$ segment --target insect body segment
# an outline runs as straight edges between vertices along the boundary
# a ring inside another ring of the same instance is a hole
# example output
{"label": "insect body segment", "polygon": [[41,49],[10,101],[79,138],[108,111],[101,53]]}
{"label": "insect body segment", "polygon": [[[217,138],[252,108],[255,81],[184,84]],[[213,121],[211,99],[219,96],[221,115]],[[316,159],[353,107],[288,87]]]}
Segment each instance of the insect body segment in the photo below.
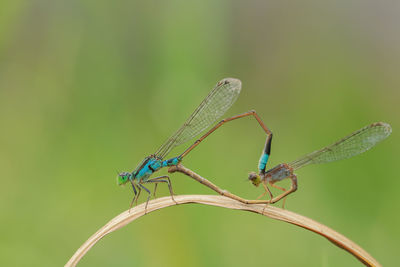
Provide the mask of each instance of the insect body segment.
{"label": "insect body segment", "polygon": [[263,175],[264,179],[268,182],[277,182],[282,180],[288,177],[293,174],[293,169],[287,164],[280,164],[269,170]]}
{"label": "insect body segment", "polygon": [[261,155],[258,168],[260,173],[264,173],[266,168],[267,163],[271,152],[272,136],[273,138],[272,132],[269,130],[267,133],[266,143],[265,144],[262,155]]}
{"label": "insect body segment", "polygon": [[258,167],[260,171],[265,171],[267,162],[268,162],[269,156],[269,154],[267,154],[263,152],[263,153],[259,161],[259,167]]}
{"label": "insect body segment", "polygon": [[[143,162],[136,170],[132,172],[131,176],[131,180],[136,179],[137,181],[146,180],[155,172],[164,167],[172,166],[176,165],[181,161],[181,157],[176,157],[166,160],[163,161],[159,159],[154,156],[148,156]],[[125,175],[128,173],[121,173]]]}
{"label": "insect body segment", "polygon": [[163,161],[162,163],[162,167],[173,166],[177,165],[182,159],[181,156],[177,156],[179,157],[175,157],[168,160]]}
{"label": "insect body segment", "polygon": [[142,180],[144,180],[151,176],[154,172],[158,171],[162,166],[162,161],[151,156],[149,157],[148,157],[144,164],[135,172],[134,178],[139,181]]}

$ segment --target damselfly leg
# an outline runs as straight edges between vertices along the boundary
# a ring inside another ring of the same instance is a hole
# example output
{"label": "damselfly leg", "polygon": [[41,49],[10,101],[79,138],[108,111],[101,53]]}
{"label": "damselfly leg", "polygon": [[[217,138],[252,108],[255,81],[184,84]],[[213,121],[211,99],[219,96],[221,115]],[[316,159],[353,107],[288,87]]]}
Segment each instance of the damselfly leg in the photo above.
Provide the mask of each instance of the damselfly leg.
{"label": "damselfly leg", "polygon": [[138,186],[145,190],[148,194],[148,195],[145,207],[145,215],[147,212],[147,208],[149,200],[150,200],[151,194],[150,190],[145,187],[140,183]]}
{"label": "damselfly leg", "polygon": [[[277,184],[271,183],[270,185],[275,188],[280,190],[284,192],[286,192],[286,189],[282,187],[275,185]],[[283,199],[282,208],[283,208],[285,207],[286,197]]]}
{"label": "damselfly leg", "polygon": [[268,193],[270,197],[271,200],[273,197],[272,193],[265,182],[262,182],[263,188],[264,186],[264,191],[261,195],[257,197],[257,199],[261,199],[262,198]]}
{"label": "damselfly leg", "polygon": [[130,204],[129,213],[131,209],[133,206],[134,201],[137,206],[137,200],[140,194],[141,190],[141,188],[139,187],[137,188],[138,190],[137,192],[136,188],[136,187],[134,183],[132,182],[134,181],[131,181],[132,189],[133,187],[134,196]]}
{"label": "damselfly leg", "polygon": [[275,182],[277,182],[277,180],[275,181],[270,181],[269,184],[274,187],[283,191],[285,191],[284,192],[276,197],[271,199],[271,204],[275,203],[284,198],[284,200],[282,206],[283,207],[284,207],[286,198],[288,195],[296,191],[297,189],[297,176],[294,173],[287,177],[287,178],[291,179],[292,185],[291,183],[291,188],[287,190],[286,189],[276,185],[275,186]]}
{"label": "damselfly leg", "polygon": [[158,183],[167,183],[170,193],[172,200],[177,204],[178,204],[175,200],[173,196],[174,196],[173,190],[172,188],[172,184],[170,180],[169,176],[162,176],[154,178],[145,181],[142,183],[155,183],[154,191],[153,193],[154,199],[156,196],[156,191]]}

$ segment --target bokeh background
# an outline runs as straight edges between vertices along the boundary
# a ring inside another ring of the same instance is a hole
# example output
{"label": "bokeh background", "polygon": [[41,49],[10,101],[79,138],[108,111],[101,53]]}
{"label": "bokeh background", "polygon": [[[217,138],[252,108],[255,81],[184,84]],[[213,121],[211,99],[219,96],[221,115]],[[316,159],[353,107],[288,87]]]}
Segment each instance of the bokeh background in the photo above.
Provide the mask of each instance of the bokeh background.
{"label": "bokeh background", "polygon": [[[82,243],[110,219],[128,208],[132,195],[131,188],[116,186],[116,171],[130,171],[147,155],[153,153],[170,134],[177,129],[217,82],[224,77],[236,77],[243,81],[242,93],[226,117],[255,108],[274,133],[270,166],[287,161],[326,145],[372,122],[384,120],[393,126],[393,135],[367,153],[345,161],[305,168],[298,171],[299,190],[288,198],[286,208],[326,224],[353,240],[386,266],[397,264],[400,235],[399,195],[400,109],[400,1],[394,1],[158,1],[85,1],[3,0],[0,4],[0,167],[1,175],[0,198],[0,265],[5,266],[59,266],[65,264]],[[104,238],[82,259],[81,266],[360,266],[358,261],[323,238],[300,228],[253,214],[200,205],[187,205],[168,208],[151,214]],[[248,171],[255,171],[265,137],[255,120],[249,118],[233,122],[220,129],[186,158],[184,164],[222,187],[247,198],[256,198],[262,191],[245,181]],[[174,191],[179,194],[215,194],[207,188],[180,174],[172,174]],[[168,195],[167,189],[161,186],[158,196]],[[174,157],[187,146],[183,146],[170,153]]]}

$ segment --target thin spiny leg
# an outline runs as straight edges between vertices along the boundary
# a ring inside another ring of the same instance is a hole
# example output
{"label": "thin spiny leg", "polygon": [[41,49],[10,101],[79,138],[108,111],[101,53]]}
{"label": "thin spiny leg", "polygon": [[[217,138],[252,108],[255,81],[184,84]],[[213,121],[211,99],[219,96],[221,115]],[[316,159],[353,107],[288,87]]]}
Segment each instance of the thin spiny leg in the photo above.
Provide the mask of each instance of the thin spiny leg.
{"label": "thin spiny leg", "polygon": [[258,197],[256,198],[259,199],[263,197],[268,193],[270,197],[270,200],[272,200],[273,196],[270,190],[265,182],[263,180],[262,184],[264,188],[264,192]]}
{"label": "thin spiny leg", "polygon": [[286,191],[286,189],[282,187],[278,186],[274,183],[270,183],[271,186],[278,189],[282,191]]}
{"label": "thin spiny leg", "polygon": [[147,208],[149,200],[150,200],[151,194],[150,190],[149,190],[141,184],[139,184],[140,187],[145,190],[148,194],[148,195],[145,207],[145,214],[147,214]]}
{"label": "thin spiny leg", "polygon": [[261,195],[257,197],[257,200],[263,198],[267,193],[267,191],[264,191]]}
{"label": "thin spiny leg", "polygon": [[138,193],[136,199],[135,204],[137,207],[137,204],[139,197],[141,193],[141,188],[140,187],[136,188],[138,189]]}
{"label": "thin spiny leg", "polygon": [[[293,174],[288,177],[289,178],[293,181],[292,182],[291,188],[280,195],[271,200],[271,203],[275,203],[281,199],[296,191],[297,189],[297,176]],[[274,181],[273,181],[269,184],[274,183]]]}
{"label": "thin spiny leg", "polygon": [[202,141],[218,128],[227,122],[248,116],[254,116],[255,118],[266,133],[268,135],[266,144],[271,142],[269,141],[272,137],[272,133],[266,126],[258,115],[255,110],[253,110],[248,112],[241,114],[228,118],[225,119],[221,121],[196,141],[187,149],[179,156],[182,158],[184,157]]}
{"label": "thin spiny leg", "polygon": [[[165,176],[167,175],[164,176],[156,177],[148,180],[144,183],[152,183],[153,181],[157,181],[157,180],[165,178],[169,180],[168,181],[167,183],[170,191],[170,193],[173,199],[173,193],[171,184],[169,176]],[[153,194],[155,198],[156,196],[156,191],[158,183],[155,183],[154,193]]]}
{"label": "thin spiny leg", "polygon": [[155,183],[153,194],[153,197],[156,198],[156,192],[158,183]]}
{"label": "thin spiny leg", "polygon": [[[270,183],[271,186],[280,190],[284,192],[286,192],[286,189],[282,187],[278,186],[273,183]],[[287,197],[287,196],[283,198],[282,208],[284,209]]]}
{"label": "thin spiny leg", "polygon": [[286,195],[283,199],[282,204],[282,209],[285,209],[285,205],[287,197]]}
{"label": "thin spiny leg", "polygon": [[145,183],[155,183],[156,185],[161,182],[166,183],[167,183],[170,193],[172,200],[177,204],[178,204],[175,200],[173,196],[174,195],[171,182],[169,176],[162,176],[158,177],[155,178],[151,179],[150,179],[144,182]]}
{"label": "thin spiny leg", "polygon": [[268,192],[269,195],[271,200],[272,200],[273,196],[265,181],[264,180],[262,184],[266,192]]}
{"label": "thin spiny leg", "polygon": [[132,189],[133,187],[134,196],[130,204],[129,212],[129,214],[134,202],[137,198],[137,194],[138,196],[136,189],[135,185],[134,185],[133,181],[131,181]]}
{"label": "thin spiny leg", "polygon": [[[270,196],[270,201],[272,201],[273,197],[272,193],[268,187],[265,180],[264,182],[263,180],[262,184],[265,190],[264,194],[268,192],[268,193]],[[262,212],[263,214],[265,210],[265,209],[269,204],[268,202],[267,205],[266,203]]]}

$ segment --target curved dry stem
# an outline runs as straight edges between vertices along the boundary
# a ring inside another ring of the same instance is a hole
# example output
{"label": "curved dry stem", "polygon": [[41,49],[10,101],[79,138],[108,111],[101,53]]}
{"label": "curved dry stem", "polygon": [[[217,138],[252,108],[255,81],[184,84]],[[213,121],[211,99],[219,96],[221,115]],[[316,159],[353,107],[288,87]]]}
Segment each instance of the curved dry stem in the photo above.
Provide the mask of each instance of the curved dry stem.
{"label": "curved dry stem", "polygon": [[[223,196],[201,195],[178,195],[173,198],[180,204],[197,203],[201,204],[221,207],[258,213],[271,218],[293,224],[299,226],[316,233],[326,238],[334,244],[350,253],[367,266],[380,266],[380,264],[359,246],[344,236],[326,226],[308,218],[298,214],[272,206],[266,206],[263,204],[245,204],[235,200]],[[145,215],[145,202],[129,211],[126,211],[115,217],[92,236],[78,249],[65,266],[75,266],[86,253],[102,238],[106,235],[120,228]],[[164,197],[149,201],[147,209],[147,213],[155,211],[159,209],[169,207],[177,204],[169,197]]]}

